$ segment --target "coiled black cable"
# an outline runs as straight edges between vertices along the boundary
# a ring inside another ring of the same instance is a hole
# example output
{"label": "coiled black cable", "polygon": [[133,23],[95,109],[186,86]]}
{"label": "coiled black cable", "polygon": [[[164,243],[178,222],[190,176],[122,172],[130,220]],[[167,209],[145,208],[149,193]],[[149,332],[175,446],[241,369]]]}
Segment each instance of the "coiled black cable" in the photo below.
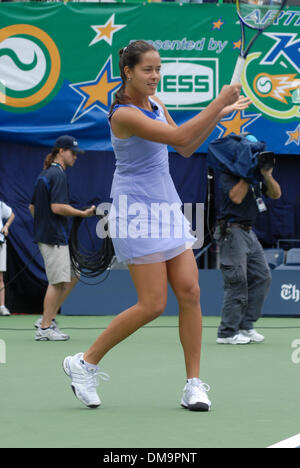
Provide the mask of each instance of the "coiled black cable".
{"label": "coiled black cable", "polygon": [[[115,254],[112,240],[108,232],[108,223],[104,224],[104,229],[107,233],[107,236],[102,240],[102,244],[100,248],[92,250],[87,250],[80,241],[79,237],[79,229],[83,220],[83,217],[75,217],[74,216],[69,238],[69,246],[71,261],[76,277],[83,282],[81,278],[83,277],[88,278],[95,278],[107,271],[108,273],[104,280],[106,279],[110,271],[109,269],[112,263]],[[88,227],[86,224],[87,231],[91,239],[91,235]],[[103,220],[104,215],[99,215],[98,219]]]}

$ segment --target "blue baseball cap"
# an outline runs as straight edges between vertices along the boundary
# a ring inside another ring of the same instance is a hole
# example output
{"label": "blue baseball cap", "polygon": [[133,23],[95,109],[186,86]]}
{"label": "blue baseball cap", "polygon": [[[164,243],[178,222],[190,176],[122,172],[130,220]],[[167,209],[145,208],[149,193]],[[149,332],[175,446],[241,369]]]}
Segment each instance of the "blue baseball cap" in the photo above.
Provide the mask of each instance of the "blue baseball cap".
{"label": "blue baseball cap", "polygon": [[258,142],[257,138],[255,136],[251,134],[250,134],[246,136],[246,139],[252,142]]}
{"label": "blue baseball cap", "polygon": [[244,132],[240,134],[240,136],[245,138],[249,141],[254,142],[258,142],[258,140],[252,133],[248,132]]}
{"label": "blue baseball cap", "polygon": [[60,136],[56,141],[54,147],[57,148],[70,149],[70,150],[81,154],[85,152],[83,150],[79,148],[77,140],[73,137],[68,135],[62,135],[64,136]]}

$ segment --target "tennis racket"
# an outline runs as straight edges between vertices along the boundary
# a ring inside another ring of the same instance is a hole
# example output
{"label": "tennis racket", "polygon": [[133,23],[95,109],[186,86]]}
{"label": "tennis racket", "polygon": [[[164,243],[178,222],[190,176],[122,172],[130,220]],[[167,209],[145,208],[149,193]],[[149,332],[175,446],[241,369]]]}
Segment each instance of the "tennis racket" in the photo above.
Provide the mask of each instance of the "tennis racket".
{"label": "tennis racket", "polygon": [[[279,15],[286,4],[288,0],[231,0],[236,3],[237,13],[239,18],[241,29],[241,43],[240,54],[236,64],[232,79],[230,84],[240,83],[244,65],[247,56],[251,48],[256,40],[268,27],[272,25]],[[245,45],[246,28],[256,31],[246,47],[246,43]]]}

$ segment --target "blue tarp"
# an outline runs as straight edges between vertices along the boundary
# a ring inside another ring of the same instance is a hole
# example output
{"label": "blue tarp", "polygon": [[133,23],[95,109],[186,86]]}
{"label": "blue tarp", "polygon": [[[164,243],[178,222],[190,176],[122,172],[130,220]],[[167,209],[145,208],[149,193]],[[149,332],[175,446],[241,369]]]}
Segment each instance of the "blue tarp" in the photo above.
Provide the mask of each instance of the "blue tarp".
{"label": "blue tarp", "polygon": [[254,184],[263,179],[258,168],[258,156],[260,152],[265,151],[266,147],[265,142],[255,141],[249,141],[247,138],[233,134],[227,136],[227,137],[215,140],[209,144],[207,159],[207,164],[210,168],[232,174],[242,178],[248,182]]}

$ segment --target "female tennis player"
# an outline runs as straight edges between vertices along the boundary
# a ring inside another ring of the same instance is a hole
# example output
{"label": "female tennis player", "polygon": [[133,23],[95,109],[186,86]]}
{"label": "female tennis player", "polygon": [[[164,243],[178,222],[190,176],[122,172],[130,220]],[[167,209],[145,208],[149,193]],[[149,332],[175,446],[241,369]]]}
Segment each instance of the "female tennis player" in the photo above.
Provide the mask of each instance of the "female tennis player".
{"label": "female tennis player", "polygon": [[[186,219],[180,210],[181,202],[169,173],[167,145],[171,145],[181,155],[188,158],[202,144],[222,118],[235,110],[246,109],[249,105],[249,99],[240,97],[241,84],[224,86],[219,95],[207,108],[187,122],[178,127],[172,119],[163,103],[155,95],[160,78],[161,60],[156,48],[143,41],[135,41],[120,51],[119,65],[123,84],[117,93],[110,112],[111,137],[116,159],[116,165],[111,194],[113,201],[109,225],[116,225],[120,234],[112,239],[118,261],[127,263],[138,297],[137,303],[114,318],[108,327],[86,352],[66,357],[63,362],[63,368],[72,381],[72,389],[79,400],[89,407],[97,407],[102,404],[96,391],[97,377],[103,373],[99,372],[98,364],[109,350],[143,326],[162,314],[166,306],[168,281],[175,293],[179,306],[179,334],[184,353],[187,378],[181,402],[182,407],[195,411],[208,411],[211,406],[207,393],[209,386],[200,380],[200,359],[202,332],[202,320],[197,265],[191,248],[196,239],[189,232]],[[125,197],[129,207],[137,203],[143,207],[143,220],[140,236],[130,235],[129,223],[135,218],[123,210],[120,200]],[[153,203],[175,205],[173,216],[168,218],[153,215]],[[165,236],[166,231],[171,233]]]}

